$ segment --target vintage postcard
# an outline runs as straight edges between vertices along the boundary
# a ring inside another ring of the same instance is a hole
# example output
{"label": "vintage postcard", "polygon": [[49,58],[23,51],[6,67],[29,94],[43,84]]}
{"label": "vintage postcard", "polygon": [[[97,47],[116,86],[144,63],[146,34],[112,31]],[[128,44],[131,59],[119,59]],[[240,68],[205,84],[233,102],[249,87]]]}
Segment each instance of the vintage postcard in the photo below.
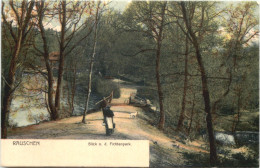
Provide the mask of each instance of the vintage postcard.
{"label": "vintage postcard", "polygon": [[131,0],[125,1],[43,0],[1,0],[1,7],[1,166],[27,166],[110,167],[259,167],[259,4],[255,1],[137,1]]}

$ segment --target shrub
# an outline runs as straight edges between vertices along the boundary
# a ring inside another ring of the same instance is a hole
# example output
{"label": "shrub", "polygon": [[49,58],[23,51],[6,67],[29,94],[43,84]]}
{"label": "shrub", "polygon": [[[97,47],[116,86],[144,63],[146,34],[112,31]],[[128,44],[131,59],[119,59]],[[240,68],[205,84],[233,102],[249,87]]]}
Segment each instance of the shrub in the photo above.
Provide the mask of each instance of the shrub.
{"label": "shrub", "polygon": [[229,105],[222,105],[222,108],[221,106],[219,111],[221,114],[230,115],[231,115],[235,113],[235,108],[233,106]]}
{"label": "shrub", "polygon": [[259,115],[253,119],[253,124],[252,122],[253,126],[259,127]]}
{"label": "shrub", "polygon": [[150,99],[148,100],[152,101],[152,104],[156,105],[158,104],[158,100],[157,91],[152,87],[139,87],[137,91],[137,96],[143,98]]}
{"label": "shrub", "polygon": [[114,82],[108,79],[104,79],[98,78],[93,81],[93,91],[94,91],[103,96],[104,97],[109,96],[113,90],[114,94],[113,92],[114,95],[112,96],[115,98],[119,98],[120,96],[120,90],[117,84]]}

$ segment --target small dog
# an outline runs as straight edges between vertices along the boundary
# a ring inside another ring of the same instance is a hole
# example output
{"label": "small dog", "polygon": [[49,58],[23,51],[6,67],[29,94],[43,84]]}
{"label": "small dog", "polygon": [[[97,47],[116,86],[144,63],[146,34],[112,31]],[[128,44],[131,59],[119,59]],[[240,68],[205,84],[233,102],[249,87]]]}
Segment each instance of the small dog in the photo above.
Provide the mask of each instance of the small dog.
{"label": "small dog", "polygon": [[134,113],[130,113],[130,118],[136,118],[137,112],[132,112]]}

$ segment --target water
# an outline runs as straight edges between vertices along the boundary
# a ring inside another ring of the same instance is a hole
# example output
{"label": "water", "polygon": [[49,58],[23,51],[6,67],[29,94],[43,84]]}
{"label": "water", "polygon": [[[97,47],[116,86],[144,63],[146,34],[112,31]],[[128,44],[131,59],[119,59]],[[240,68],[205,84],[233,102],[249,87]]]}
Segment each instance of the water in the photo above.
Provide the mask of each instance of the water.
{"label": "water", "polygon": [[[23,97],[16,97],[12,102],[11,108],[11,112],[9,118],[9,122],[11,127],[19,127],[31,125],[39,123],[41,121],[50,119],[50,116],[45,106],[45,104],[43,101],[39,106],[35,106],[31,104],[28,107],[28,101]],[[75,101],[74,107],[74,111],[72,115],[76,116],[81,115],[83,114],[84,110],[84,104],[83,102],[79,103],[80,102]],[[89,109],[91,109],[95,107],[95,103],[99,101],[100,100],[100,96],[96,95],[93,94],[90,99],[89,105]],[[61,104],[65,104],[65,103],[64,99],[63,101],[62,99]]]}
{"label": "water", "polygon": [[34,106],[28,106],[26,99],[19,97],[20,98],[15,98],[12,102],[11,108],[11,112],[9,118],[9,125],[13,127],[20,127],[29,125],[36,124],[43,120],[48,120],[49,118],[49,114],[46,108]]}
{"label": "water", "polygon": [[259,141],[259,132],[251,131],[237,131],[235,134],[236,142],[240,144],[258,143]]}
{"label": "water", "polygon": [[216,132],[215,134],[216,142],[226,145],[235,145],[235,139],[233,135],[227,134],[220,132]]}
{"label": "water", "polygon": [[[43,85],[47,84],[44,78],[40,75],[24,75],[23,80],[19,87],[17,89],[14,94],[15,95],[12,101],[11,106],[11,111],[9,117],[9,125],[12,127],[21,127],[39,123],[40,122],[46,120],[50,120],[50,115],[46,107],[45,96],[48,96],[44,92],[36,91],[38,87],[43,89],[46,87]],[[84,110],[86,92],[82,88],[78,87],[76,92],[74,106],[74,111],[72,115],[82,115]],[[102,99],[102,97],[92,92],[90,99],[89,106],[88,110],[94,108],[96,102]],[[66,98],[61,100],[61,105],[67,106]],[[64,89],[63,95],[67,96]]]}
{"label": "water", "polygon": [[216,141],[221,144],[226,145],[245,144],[243,145],[251,144],[255,144],[259,142],[259,132],[249,131],[238,131],[233,134],[229,132],[220,132],[216,131],[215,134]]}

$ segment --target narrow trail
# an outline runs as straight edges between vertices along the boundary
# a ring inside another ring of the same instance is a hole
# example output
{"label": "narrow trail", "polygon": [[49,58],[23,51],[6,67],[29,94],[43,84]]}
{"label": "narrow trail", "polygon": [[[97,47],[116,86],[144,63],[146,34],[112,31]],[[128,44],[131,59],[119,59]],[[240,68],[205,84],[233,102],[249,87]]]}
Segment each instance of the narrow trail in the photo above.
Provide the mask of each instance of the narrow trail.
{"label": "narrow trail", "polygon": [[[103,120],[103,115],[101,111],[86,115],[86,124],[81,123],[82,116],[73,117],[62,119],[58,121],[52,121],[30,126],[10,129],[8,133],[8,138],[11,139],[89,139],[112,140],[120,139],[121,140],[150,140],[150,166],[153,167],[183,166],[187,164],[183,158],[182,152],[192,151],[197,153],[202,152],[208,152],[196,146],[188,146],[166,136],[163,132],[158,130],[157,127],[151,125],[146,121],[137,116],[145,115],[141,108],[124,104],[131,93],[134,93],[138,90],[132,86],[124,85],[120,83],[121,93],[121,97],[118,99],[113,99],[112,103],[118,104],[111,107],[115,114],[114,121],[116,124],[115,132],[110,136],[105,136],[105,128],[102,124]],[[137,113],[136,118],[130,118],[130,113]]]}

